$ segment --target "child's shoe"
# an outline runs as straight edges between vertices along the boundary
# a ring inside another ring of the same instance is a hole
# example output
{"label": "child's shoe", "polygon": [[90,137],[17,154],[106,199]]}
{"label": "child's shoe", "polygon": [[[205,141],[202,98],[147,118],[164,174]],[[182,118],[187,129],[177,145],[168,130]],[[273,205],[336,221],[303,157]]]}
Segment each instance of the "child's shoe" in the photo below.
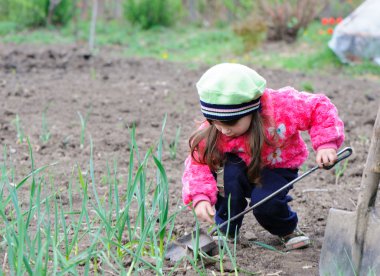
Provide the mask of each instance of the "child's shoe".
{"label": "child's shoe", "polygon": [[279,236],[280,240],[283,244],[285,246],[285,250],[288,251],[296,249],[299,249],[308,247],[311,243],[309,237],[307,236],[297,227],[291,234],[284,236]]}

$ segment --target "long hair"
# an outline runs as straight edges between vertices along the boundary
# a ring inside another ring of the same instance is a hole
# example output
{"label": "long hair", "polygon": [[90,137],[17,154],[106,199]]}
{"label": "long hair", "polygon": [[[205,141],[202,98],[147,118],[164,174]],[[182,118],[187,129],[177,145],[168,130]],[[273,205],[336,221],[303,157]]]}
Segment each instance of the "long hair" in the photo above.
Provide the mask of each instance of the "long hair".
{"label": "long hair", "polygon": [[[200,163],[208,165],[211,171],[216,172],[223,164],[225,160],[222,152],[218,149],[217,144],[220,133],[213,124],[211,124],[203,129],[199,130],[192,134],[189,140],[189,144],[192,158]],[[264,127],[264,120],[258,111],[252,113],[252,119],[249,127],[247,131],[249,134],[248,142],[252,159],[247,168],[247,175],[250,182],[256,184],[260,184],[260,173],[262,166],[261,153],[263,144],[266,143],[271,144],[265,136]],[[205,145],[200,146],[201,142]]]}

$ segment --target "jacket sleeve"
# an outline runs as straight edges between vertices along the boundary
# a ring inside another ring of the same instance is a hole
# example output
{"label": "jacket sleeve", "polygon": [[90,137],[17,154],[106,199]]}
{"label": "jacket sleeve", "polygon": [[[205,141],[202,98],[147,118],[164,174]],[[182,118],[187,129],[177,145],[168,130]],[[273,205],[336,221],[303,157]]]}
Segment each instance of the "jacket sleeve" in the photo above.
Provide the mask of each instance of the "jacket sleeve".
{"label": "jacket sleeve", "polygon": [[285,111],[283,115],[293,122],[291,123],[297,126],[298,130],[304,131],[308,131],[311,138],[313,149],[316,151],[323,148],[331,148],[338,149],[342,144],[344,140],[344,125],[342,121],[338,116],[337,108],[333,105],[329,98],[322,94],[314,94],[303,92],[299,92],[292,88],[286,87],[283,96],[284,103],[276,102],[277,106],[282,105],[282,110]]}
{"label": "jacket sleeve", "polygon": [[182,180],[183,185],[182,194],[183,201],[187,206],[191,201],[194,207],[200,201],[204,200],[209,201],[213,206],[216,202],[217,198],[217,186],[216,181],[207,164],[203,164],[199,163],[190,156],[188,156],[185,162],[185,168]]}

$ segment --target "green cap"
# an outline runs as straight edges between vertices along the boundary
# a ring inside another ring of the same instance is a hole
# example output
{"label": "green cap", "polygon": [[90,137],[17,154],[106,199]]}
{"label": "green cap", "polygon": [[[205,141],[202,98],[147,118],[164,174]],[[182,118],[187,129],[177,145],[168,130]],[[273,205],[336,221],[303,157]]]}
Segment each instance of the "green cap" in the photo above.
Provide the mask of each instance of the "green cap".
{"label": "green cap", "polygon": [[208,119],[223,120],[233,120],[244,116],[260,108],[260,98],[264,91],[266,86],[266,80],[254,70],[244,65],[233,63],[221,63],[212,67],[204,73],[196,85],[200,100],[203,115]]}
{"label": "green cap", "polygon": [[221,63],[223,64],[218,64],[212,67],[204,73],[196,85],[201,102],[214,105],[237,105],[250,102],[261,97],[266,86],[266,80],[255,71],[252,69],[244,65],[232,63]]}

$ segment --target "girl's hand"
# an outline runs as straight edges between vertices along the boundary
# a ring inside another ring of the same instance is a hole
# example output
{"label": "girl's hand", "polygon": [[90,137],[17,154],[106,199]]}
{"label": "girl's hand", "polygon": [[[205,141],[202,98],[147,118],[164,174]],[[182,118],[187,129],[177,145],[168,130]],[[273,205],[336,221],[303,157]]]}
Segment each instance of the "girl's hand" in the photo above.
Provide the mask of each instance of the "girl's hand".
{"label": "girl's hand", "polygon": [[335,149],[331,149],[325,148],[327,149],[321,149],[317,151],[316,157],[316,161],[319,167],[322,168],[324,167],[322,166],[328,166],[332,165],[336,162],[337,158],[337,154]]}
{"label": "girl's hand", "polygon": [[211,206],[210,202],[206,201],[202,201],[198,202],[194,209],[197,217],[202,221],[205,221],[210,223],[211,224],[215,223],[213,218],[215,214],[215,213],[212,206]]}

